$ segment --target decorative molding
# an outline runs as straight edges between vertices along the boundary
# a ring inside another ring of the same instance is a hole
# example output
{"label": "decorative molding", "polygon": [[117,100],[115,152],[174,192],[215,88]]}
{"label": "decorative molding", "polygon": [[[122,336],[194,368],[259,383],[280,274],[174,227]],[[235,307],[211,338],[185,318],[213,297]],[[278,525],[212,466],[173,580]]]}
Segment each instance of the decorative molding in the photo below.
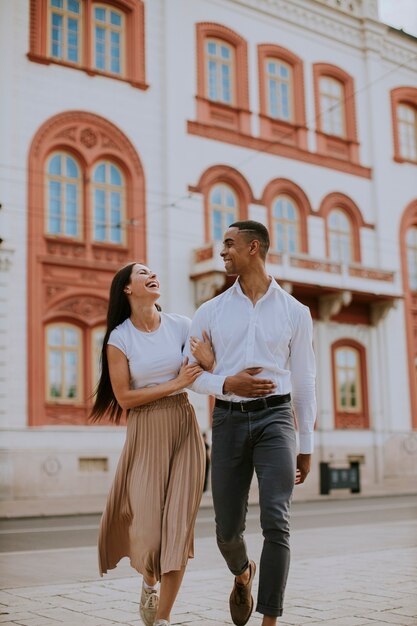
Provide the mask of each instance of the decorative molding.
{"label": "decorative molding", "polygon": [[[46,402],[45,393],[46,386],[44,324],[56,320],[76,324],[80,329],[83,345],[83,358],[87,364],[92,363],[91,330],[95,325],[105,323],[108,291],[113,273],[131,258],[146,259],[146,229],[145,178],[139,157],[131,141],[112,123],[94,114],[82,111],[70,111],[56,115],[44,122],[33,138],[28,158],[28,253],[27,257],[28,321],[28,387],[29,425],[36,426],[53,423],[88,423],[90,404],[89,394],[93,384],[91,367],[84,367],[82,375],[82,396],[79,404],[68,404],[64,409],[62,403]],[[45,207],[45,165],[49,155],[56,151],[72,153],[79,163],[83,182],[80,193],[80,240],[45,234],[45,213],[39,207]],[[135,219],[140,224],[134,228],[127,228],[126,244],[121,246],[110,243],[94,243],[91,221],[91,173],[96,163],[102,159],[114,161],[123,173],[126,187],[126,224],[133,224]]]}
{"label": "decorative molding", "polygon": [[331,317],[335,316],[341,311],[342,307],[347,307],[351,303],[352,299],[352,292],[345,290],[336,294],[332,294],[321,296],[319,299],[319,315],[321,320],[325,321],[329,321]]}
{"label": "decorative molding", "polygon": [[375,326],[384,321],[390,311],[397,308],[397,300],[393,299],[388,300],[382,300],[371,303],[371,323]]}
{"label": "decorative molding", "polygon": [[342,159],[336,158],[335,157],[307,151],[294,146],[249,135],[230,129],[217,127],[196,121],[187,121],[187,132],[190,134],[221,142],[239,146],[252,150],[256,150],[267,155],[276,155],[295,160],[306,162],[310,164],[332,169],[368,179],[372,179],[372,169],[368,167]]}
{"label": "decorative molding", "polygon": [[108,303],[107,300],[92,296],[85,297],[75,297],[64,300],[55,308],[54,313],[55,315],[61,313],[70,313],[70,314],[86,321],[93,318],[106,316]]}
{"label": "decorative molding", "polygon": [[195,289],[195,304],[198,308],[200,305],[214,297],[219,290],[223,288],[225,284],[226,276],[224,272],[213,271],[202,276],[193,278]]}

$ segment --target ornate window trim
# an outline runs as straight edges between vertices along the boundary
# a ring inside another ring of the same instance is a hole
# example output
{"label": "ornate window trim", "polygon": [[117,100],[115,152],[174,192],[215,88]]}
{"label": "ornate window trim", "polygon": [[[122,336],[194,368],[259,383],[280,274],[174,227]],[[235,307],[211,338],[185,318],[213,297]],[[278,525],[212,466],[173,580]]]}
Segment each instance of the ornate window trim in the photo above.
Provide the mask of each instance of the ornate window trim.
{"label": "ornate window trim", "polygon": [[413,200],[406,208],[403,214],[400,226],[400,240],[401,262],[403,280],[405,321],[406,325],[407,346],[409,379],[410,397],[411,422],[412,428],[417,430],[417,345],[415,329],[417,326],[417,300],[409,285],[406,240],[406,234],[409,228],[413,226],[417,226],[417,200]]}
{"label": "ornate window trim", "polygon": [[297,207],[299,212],[300,242],[300,248],[299,252],[308,254],[308,240],[307,217],[312,214],[311,206],[308,198],[304,191],[297,185],[288,179],[281,178],[270,181],[265,188],[260,202],[267,207],[268,221],[268,227],[271,233],[272,225],[272,204],[275,198],[280,195],[284,195],[288,196],[293,200]]}
{"label": "ornate window trim", "polygon": [[360,227],[374,228],[374,226],[365,222],[360,210],[354,202],[349,197],[337,192],[334,192],[327,195],[322,201],[318,213],[325,221],[326,225],[326,256],[330,257],[330,249],[328,231],[328,216],[332,209],[340,209],[344,211],[350,220],[352,228],[352,261],[356,263],[361,263]]}
{"label": "ornate window trim", "polygon": [[400,144],[399,131],[398,106],[402,104],[408,105],[417,110],[417,88],[405,86],[391,90],[391,101],[392,123],[393,133],[394,155],[393,160],[399,163],[408,163],[417,164],[417,160],[408,159],[402,156]]}
{"label": "ornate window trim", "polygon": [[[332,369],[333,391],[333,400],[335,424],[335,429],[369,429],[368,383],[366,360],[366,348],[358,342],[349,338],[344,338],[333,343],[331,347]],[[336,358],[336,351],[341,348],[350,348],[356,350],[359,356],[359,373],[360,377],[362,406],[360,411],[356,412],[340,410],[337,405],[337,381]]]}
{"label": "ornate window trim", "polygon": [[[28,310],[32,313],[28,319],[28,401],[30,425],[59,424],[87,424],[90,404],[86,399],[81,404],[56,407],[45,401],[45,363],[39,365],[39,355],[44,354],[42,328],[45,324],[60,321],[74,324],[86,329],[105,323],[109,285],[115,272],[132,258],[146,263],[146,218],[144,174],[140,160],[134,147],[127,137],[111,123],[97,115],[80,111],[60,113],[46,121],[38,130],[31,144],[28,162],[28,255],[27,261],[28,291]],[[44,169],[49,155],[59,151],[67,152],[75,157],[82,171],[83,241],[45,234],[44,207],[45,184]],[[93,241],[89,194],[91,188],[89,177],[95,164],[103,160],[110,160],[123,172],[126,188],[126,220],[127,236],[125,245]],[[91,360],[91,342],[84,341],[85,356],[84,369],[88,373]],[[84,390],[90,384],[86,372]]]}
{"label": "ornate window trim", "polygon": [[[337,161],[343,160],[355,164],[359,164],[359,144],[357,138],[356,116],[355,109],[355,97],[354,80],[349,74],[337,66],[325,63],[314,63],[313,68],[314,92],[316,119],[316,130],[317,152]],[[345,135],[342,137],[325,133],[323,129],[320,99],[320,78],[327,77],[332,78],[342,83],[344,90],[344,99]]]}
{"label": "ornate window trim", "polygon": [[[101,0],[97,3],[93,0],[82,0],[82,40],[80,44],[81,57],[80,62],[75,63],[51,57],[48,51],[49,29],[49,0],[30,0],[30,30],[28,58],[32,61],[44,64],[55,64],[84,71],[91,76],[96,75],[101,75],[124,81],[139,89],[147,89],[145,74],[145,25],[144,4],[143,0]],[[122,12],[125,18],[126,30],[124,39],[126,52],[125,56],[126,64],[123,76],[94,68],[93,51],[93,9],[95,4],[108,5]]]}
{"label": "ornate window trim", "polygon": [[[196,23],[197,76],[197,119],[204,124],[235,130],[250,135],[250,122],[248,72],[247,55],[247,42],[238,34],[224,25],[208,22]],[[205,44],[207,39],[212,38],[223,41],[231,46],[235,53],[233,78],[234,82],[234,100],[232,105],[210,100],[206,91],[207,79]]]}
{"label": "ornate window trim", "polygon": [[[259,44],[258,49],[258,59],[260,118],[260,134],[263,138],[296,146],[301,149],[308,150],[304,90],[304,71],[302,59],[287,49],[273,44]],[[293,119],[289,122],[271,117],[268,112],[267,89],[265,70],[265,62],[269,57],[286,63],[292,68],[292,89]]]}
{"label": "ornate window trim", "polygon": [[250,203],[254,201],[253,193],[248,183],[241,173],[229,166],[223,165],[216,165],[207,169],[201,176],[196,186],[189,186],[190,191],[197,192],[203,194],[204,200],[204,217],[205,243],[211,242],[211,227],[210,204],[209,198],[212,187],[219,183],[223,183],[231,187],[237,196],[238,200],[238,219],[243,220],[248,219],[248,207]]}

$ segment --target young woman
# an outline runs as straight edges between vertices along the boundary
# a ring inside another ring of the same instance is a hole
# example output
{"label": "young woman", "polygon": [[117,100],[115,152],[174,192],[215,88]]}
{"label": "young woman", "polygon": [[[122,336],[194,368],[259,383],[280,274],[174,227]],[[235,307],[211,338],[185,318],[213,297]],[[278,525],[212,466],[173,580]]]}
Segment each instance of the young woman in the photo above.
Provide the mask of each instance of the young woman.
{"label": "young woman", "polygon": [[[155,274],[143,264],[132,263],[117,272],[111,285],[107,321],[107,331],[103,342],[101,374],[91,418],[96,421],[105,416],[118,423],[124,409],[128,411],[126,440],[100,525],[99,542],[100,575],[114,568],[122,557],[129,556],[132,567],[144,576],[140,602],[140,615],[146,626],[169,626],[171,610],[180,587],[188,559],[193,556],[194,526],[204,482],[205,452],[194,411],[184,390],[203,372],[199,364],[183,362],[182,350],[188,338],[190,320],[184,316],[162,313],[156,302],[160,296],[159,283]],[[208,370],[212,363],[206,362]]]}

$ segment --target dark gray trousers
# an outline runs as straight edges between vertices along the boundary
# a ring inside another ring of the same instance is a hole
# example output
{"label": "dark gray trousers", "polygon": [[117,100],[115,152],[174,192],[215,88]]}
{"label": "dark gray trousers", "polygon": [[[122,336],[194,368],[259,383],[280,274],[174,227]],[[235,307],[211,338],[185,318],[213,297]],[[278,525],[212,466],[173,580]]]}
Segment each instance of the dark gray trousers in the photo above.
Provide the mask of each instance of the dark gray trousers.
{"label": "dark gray trousers", "polygon": [[260,563],[257,611],[267,616],[281,616],[283,611],[283,600],[290,562],[289,531],[290,503],[294,486],[296,467],[296,443],[294,421],[290,402],[280,406],[247,413],[229,409],[215,407],[213,414],[212,439],[212,488],[216,522],[216,533],[218,546],[231,572],[237,577],[247,568],[249,560],[243,535],[245,527],[249,491],[254,469],[258,478],[261,524],[264,540]]}

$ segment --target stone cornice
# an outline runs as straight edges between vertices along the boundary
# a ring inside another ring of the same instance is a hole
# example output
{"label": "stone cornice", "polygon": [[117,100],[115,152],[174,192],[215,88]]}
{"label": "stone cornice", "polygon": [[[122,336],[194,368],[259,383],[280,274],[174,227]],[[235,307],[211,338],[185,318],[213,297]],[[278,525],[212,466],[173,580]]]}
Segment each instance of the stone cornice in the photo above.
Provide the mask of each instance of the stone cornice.
{"label": "stone cornice", "polygon": [[415,41],[406,39],[400,34],[394,31],[378,20],[377,0],[340,0],[340,6],[336,0],[230,0],[230,2],[266,15],[271,16],[294,25],[360,50],[372,50],[394,64],[403,65],[409,69],[416,70],[417,66],[417,45]]}

